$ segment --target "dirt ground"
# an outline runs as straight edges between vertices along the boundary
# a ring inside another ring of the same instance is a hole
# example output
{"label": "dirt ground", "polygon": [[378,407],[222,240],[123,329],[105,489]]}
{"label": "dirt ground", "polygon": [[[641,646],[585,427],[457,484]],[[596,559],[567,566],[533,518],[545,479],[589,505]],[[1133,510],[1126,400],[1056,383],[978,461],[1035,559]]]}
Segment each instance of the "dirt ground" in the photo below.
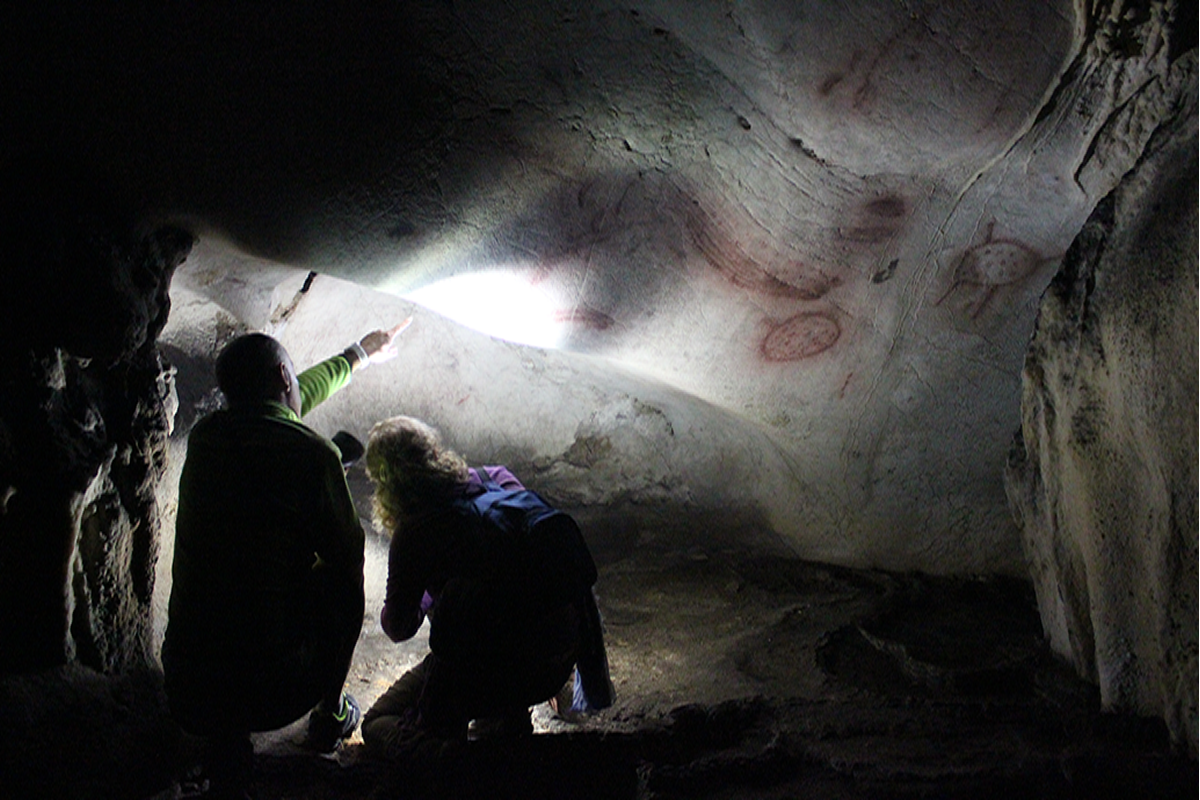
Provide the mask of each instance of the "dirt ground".
{"label": "dirt ground", "polygon": [[[779,557],[691,551],[684,553],[642,551],[602,565],[597,585],[618,701],[614,707],[585,720],[565,721],[544,705],[534,708],[535,736],[509,741],[477,740],[457,748],[417,753],[403,763],[380,764],[366,757],[358,735],[332,759],[312,758],[295,748],[301,725],[258,738],[255,792],[261,798],[661,798],[1016,798],[1195,797],[1196,763],[1172,754],[1162,722],[1100,713],[1097,693],[1054,660],[1043,641],[1030,586],[1015,580],[951,580],[835,568]],[[425,634],[397,646],[368,619],[348,682],[364,709],[427,651]],[[368,592],[382,596],[382,573],[368,573]],[[386,539],[370,536],[374,564],[386,550]]]}
{"label": "dirt ground", "polygon": [[[506,740],[480,739],[452,748],[423,748],[399,763],[382,763],[367,757],[358,734],[332,757],[316,757],[296,747],[304,722],[257,737],[252,795],[260,800],[483,798],[643,800],[762,798],[1148,798],[1197,796],[1197,762],[1172,753],[1163,721],[1101,713],[1097,692],[1052,658],[1043,640],[1030,585],[1013,579],[955,580],[817,565],[782,556],[713,549],[649,547],[643,543],[596,555],[601,568],[597,587],[617,699],[615,706],[584,720],[563,720],[543,704],[533,709],[534,736]],[[190,795],[186,772],[195,763],[196,743],[180,733],[167,716],[159,676],[100,676],[77,667],[42,676],[0,681],[0,798],[179,800]],[[393,644],[377,622],[386,578],[386,538],[368,533],[367,617],[347,685],[364,710],[427,651],[425,629],[409,643]],[[358,498],[369,497],[358,476],[352,483]]]}

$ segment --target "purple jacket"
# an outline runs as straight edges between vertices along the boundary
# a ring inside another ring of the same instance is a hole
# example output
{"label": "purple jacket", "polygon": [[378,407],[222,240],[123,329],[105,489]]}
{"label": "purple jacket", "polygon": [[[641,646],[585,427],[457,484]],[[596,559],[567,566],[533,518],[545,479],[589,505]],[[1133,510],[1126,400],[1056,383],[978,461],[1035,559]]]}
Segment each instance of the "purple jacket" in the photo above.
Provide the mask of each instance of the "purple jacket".
{"label": "purple jacket", "polygon": [[[445,512],[435,511],[410,519],[408,529],[394,536],[389,551],[387,591],[381,617],[382,628],[392,641],[404,641],[415,635],[432,605],[434,599],[429,589],[440,589],[439,577],[444,582],[445,565],[439,564],[436,550],[444,550],[429,545],[447,541],[453,536],[453,531],[444,529],[453,526],[454,519]],[[483,493],[485,481],[495,482],[505,489],[525,489],[523,485],[506,466],[485,466],[468,470],[468,481],[462,486],[461,496],[471,498]],[[437,581],[437,586],[428,585]]]}

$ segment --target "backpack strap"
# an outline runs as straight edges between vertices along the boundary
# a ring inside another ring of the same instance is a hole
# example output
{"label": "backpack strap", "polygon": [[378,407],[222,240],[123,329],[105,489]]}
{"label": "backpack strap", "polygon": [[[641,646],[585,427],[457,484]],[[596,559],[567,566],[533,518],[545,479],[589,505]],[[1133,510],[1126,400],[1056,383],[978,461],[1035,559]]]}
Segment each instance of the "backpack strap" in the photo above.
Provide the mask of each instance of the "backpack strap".
{"label": "backpack strap", "polygon": [[496,503],[518,490],[508,490],[503,488],[499,484],[489,480],[483,482],[484,492],[472,498],[468,501],[476,510],[480,515],[486,515],[487,511]]}

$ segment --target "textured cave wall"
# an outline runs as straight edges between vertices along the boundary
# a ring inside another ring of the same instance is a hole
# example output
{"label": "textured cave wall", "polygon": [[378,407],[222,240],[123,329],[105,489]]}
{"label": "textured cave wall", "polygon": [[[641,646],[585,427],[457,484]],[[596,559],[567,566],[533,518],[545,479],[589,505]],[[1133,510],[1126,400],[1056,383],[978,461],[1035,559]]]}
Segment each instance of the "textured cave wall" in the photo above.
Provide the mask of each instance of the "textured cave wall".
{"label": "textured cave wall", "polygon": [[[586,534],[598,558],[621,557],[636,549],[652,552],[791,551],[787,540],[774,532],[760,510],[774,497],[789,491],[790,463],[766,430],[684,392],[599,359],[575,353],[520,346],[473,331],[397,297],[326,275],[314,275],[224,250],[202,239],[175,278],[171,321],[163,332],[164,350],[178,369],[180,408],[173,440],[182,439],[195,417],[213,404],[212,362],[221,345],[237,332],[262,329],[280,338],[300,367],[334,354],[369,330],[415,315],[413,325],[401,336],[398,358],[355,374],[352,385],[315,409],[305,421],[327,437],[343,428],[365,441],[373,422],[397,414],[414,414],[434,424],[473,463],[506,463],[530,484],[587,521]],[[812,503],[792,491],[793,503]],[[165,510],[174,501],[164,495]]]}
{"label": "textured cave wall", "polygon": [[142,227],[122,211],[119,195],[108,182],[58,155],[6,160],[0,191],[0,261],[6,281],[0,301],[0,604],[0,672],[32,671],[72,663],[109,673],[153,664],[150,605],[161,530],[155,492],[164,468],[165,446],[175,408],[170,372],[158,355],[155,341],[168,316],[170,275],[191,249],[192,235],[173,227]]}
{"label": "textured cave wall", "polygon": [[169,783],[177,762],[181,736],[168,715],[156,661],[153,601],[163,525],[157,491],[167,466],[167,442],[175,411],[173,371],[160,357],[156,340],[168,317],[170,280],[192,245],[191,235],[175,227],[137,223],[114,184],[59,152],[20,157],[6,152],[0,174],[0,353],[0,609],[0,795],[7,797],[148,797]]}
{"label": "textured cave wall", "polygon": [[1043,300],[1023,376],[1022,425],[1007,470],[1008,493],[1023,529],[1023,542],[1045,630],[1054,650],[1068,659],[1083,676],[1098,684],[1106,707],[1164,718],[1178,744],[1197,754],[1197,547],[1200,524],[1197,514],[1197,282],[1197,155],[1196,88],[1193,82],[1183,114],[1156,132],[1144,159],[1097,208],[1072,247]]}
{"label": "textured cave wall", "polygon": [[[947,573],[1024,572],[1019,542],[1000,478],[1019,407],[1021,366],[1040,295],[1093,207],[1132,165],[1194,68],[1195,7],[1169,2],[894,3],[889,0],[786,2],[506,2],[362,3],[267,15],[245,3],[155,4],[124,15],[86,6],[55,16],[31,10],[10,25],[12,92],[39,81],[50,88],[21,110],[26,129],[72,108],[88,155],[117,169],[148,205],[169,211],[250,254],[398,294],[450,277],[505,271],[552,297],[563,349],[614,362],[730,415],[729,427],[753,426],[784,456],[778,491],[763,496],[757,513],[805,557],[844,564]],[[526,452],[558,452],[558,425],[527,428]]]}

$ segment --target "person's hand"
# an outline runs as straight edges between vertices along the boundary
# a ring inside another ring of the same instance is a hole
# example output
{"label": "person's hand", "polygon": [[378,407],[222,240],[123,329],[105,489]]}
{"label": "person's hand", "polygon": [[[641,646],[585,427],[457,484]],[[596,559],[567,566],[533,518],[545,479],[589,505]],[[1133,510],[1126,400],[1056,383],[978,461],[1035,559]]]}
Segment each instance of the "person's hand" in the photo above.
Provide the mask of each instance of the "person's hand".
{"label": "person's hand", "polygon": [[397,354],[396,347],[396,339],[412,322],[413,318],[411,316],[389,330],[378,330],[366,335],[359,343],[371,364],[378,364],[394,358]]}

